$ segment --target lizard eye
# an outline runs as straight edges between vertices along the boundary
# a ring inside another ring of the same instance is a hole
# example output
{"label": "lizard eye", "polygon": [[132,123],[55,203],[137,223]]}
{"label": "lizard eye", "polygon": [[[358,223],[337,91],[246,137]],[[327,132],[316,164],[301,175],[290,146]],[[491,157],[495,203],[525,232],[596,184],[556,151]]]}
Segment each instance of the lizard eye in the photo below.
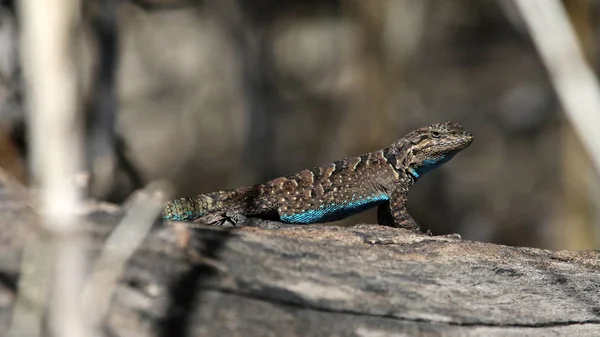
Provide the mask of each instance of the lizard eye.
{"label": "lizard eye", "polygon": [[436,131],[433,131],[432,133],[432,137],[435,138],[440,138],[440,133]]}

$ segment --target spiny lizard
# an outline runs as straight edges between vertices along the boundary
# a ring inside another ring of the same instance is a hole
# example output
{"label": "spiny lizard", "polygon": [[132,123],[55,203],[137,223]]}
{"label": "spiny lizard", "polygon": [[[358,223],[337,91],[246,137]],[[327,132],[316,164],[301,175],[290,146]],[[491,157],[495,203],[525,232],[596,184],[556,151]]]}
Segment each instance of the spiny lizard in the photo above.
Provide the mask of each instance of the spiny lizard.
{"label": "spiny lizard", "polygon": [[222,224],[227,221],[234,224],[246,216],[280,221],[291,224],[310,224],[339,220],[378,205],[378,224],[404,228],[420,232],[419,226],[408,213],[406,207],[408,190],[422,175],[450,160],[455,154],[469,146],[475,137],[458,123],[448,122],[435,124],[414,130],[388,147],[378,151],[355,157],[346,158],[327,165],[319,166],[286,176],[274,179],[262,184],[171,200],[166,205],[163,212],[163,218],[167,220],[190,221],[212,224]]}

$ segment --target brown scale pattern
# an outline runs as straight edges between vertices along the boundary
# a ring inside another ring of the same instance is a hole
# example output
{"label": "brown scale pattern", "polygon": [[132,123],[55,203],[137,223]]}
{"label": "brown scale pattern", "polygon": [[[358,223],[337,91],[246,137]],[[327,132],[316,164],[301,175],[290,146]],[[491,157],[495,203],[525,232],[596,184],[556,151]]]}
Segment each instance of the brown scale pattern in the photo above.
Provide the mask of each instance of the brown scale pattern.
{"label": "brown scale pattern", "polygon": [[[379,179],[389,180],[396,179],[395,170],[387,162],[382,150],[374,153],[361,156],[348,158],[329,164],[302,171],[297,174],[267,182],[265,186],[269,189],[274,189],[276,194],[283,192],[283,196],[279,201],[278,211],[283,215],[289,215],[310,210],[316,210],[325,205],[350,203],[354,199],[370,197],[382,192],[375,188],[376,175]],[[294,187],[301,187],[300,189]]]}
{"label": "brown scale pattern", "polygon": [[210,193],[194,197],[171,200],[165,207],[163,214],[164,218],[171,220],[211,221],[217,219],[231,219],[239,215],[264,217],[275,214],[284,222],[301,223],[326,222],[338,217],[342,218],[364,208],[378,205],[378,222],[382,224],[418,230],[418,226],[410,216],[405,208],[408,189],[423,174],[449,160],[453,155],[467,147],[473,140],[472,134],[456,123],[448,122],[414,130],[385,149],[301,171],[295,174],[274,179],[262,184],[230,190]]}

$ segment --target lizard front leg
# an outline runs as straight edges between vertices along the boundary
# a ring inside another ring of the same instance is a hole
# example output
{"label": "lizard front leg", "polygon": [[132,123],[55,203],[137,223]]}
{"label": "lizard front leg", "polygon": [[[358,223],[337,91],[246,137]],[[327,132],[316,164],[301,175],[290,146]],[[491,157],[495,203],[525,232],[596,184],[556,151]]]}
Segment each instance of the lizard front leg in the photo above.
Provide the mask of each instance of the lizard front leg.
{"label": "lizard front leg", "polygon": [[412,217],[411,217],[406,208],[407,196],[407,188],[397,187],[391,194],[388,203],[379,206],[378,211],[378,223],[387,226],[404,228],[419,233],[421,233],[420,227]]}

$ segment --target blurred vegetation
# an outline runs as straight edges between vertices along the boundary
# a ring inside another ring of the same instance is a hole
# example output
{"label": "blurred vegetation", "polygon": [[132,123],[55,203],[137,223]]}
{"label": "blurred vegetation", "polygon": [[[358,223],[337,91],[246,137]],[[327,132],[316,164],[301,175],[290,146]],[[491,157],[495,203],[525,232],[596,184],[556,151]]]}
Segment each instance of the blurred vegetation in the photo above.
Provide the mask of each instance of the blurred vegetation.
{"label": "blurred vegetation", "polygon": [[[88,115],[91,159],[106,156],[117,171],[114,179],[103,179],[103,188],[92,190],[96,197],[119,202],[144,183],[157,178],[170,178],[180,196],[256,183],[311,166],[382,148],[416,127],[445,120],[457,121],[475,133],[475,143],[450,163],[420,180],[411,193],[408,207],[417,221],[437,234],[458,232],[467,239],[559,249],[600,247],[600,241],[593,236],[593,224],[598,221],[598,196],[591,193],[597,181],[576,137],[566,123],[543,66],[525,28],[509,1],[355,0],[268,1],[212,0],[197,1],[167,0],[143,1],[94,0],[85,3],[80,33],[83,106]],[[0,122],[13,141],[6,149],[18,146],[24,162],[22,87],[16,50],[16,26],[12,5],[6,1],[0,13]],[[598,5],[576,6],[568,6],[592,64],[597,65]],[[2,164],[16,161],[1,149],[0,165],[25,180],[22,169]],[[374,212],[347,219],[344,224],[376,221]],[[575,225],[581,229],[575,239],[570,235]]]}

